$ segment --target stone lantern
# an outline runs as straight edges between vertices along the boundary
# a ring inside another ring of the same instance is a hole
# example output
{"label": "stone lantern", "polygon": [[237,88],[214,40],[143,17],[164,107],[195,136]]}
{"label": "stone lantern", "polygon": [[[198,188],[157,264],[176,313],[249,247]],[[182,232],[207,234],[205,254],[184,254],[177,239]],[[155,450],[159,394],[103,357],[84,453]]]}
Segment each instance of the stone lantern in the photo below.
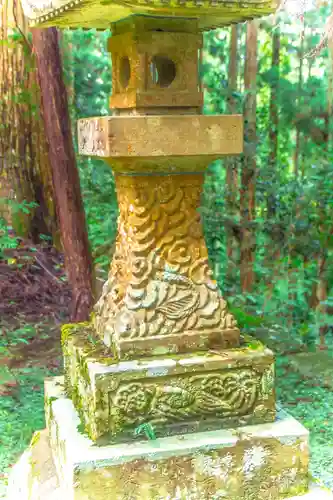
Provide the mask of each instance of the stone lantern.
{"label": "stone lantern", "polygon": [[[209,163],[223,156],[242,153],[243,138],[242,115],[206,116],[202,114],[203,97],[199,75],[199,65],[203,31],[269,14],[277,8],[273,0],[130,0],[126,2],[111,0],[54,0],[38,9],[25,0],[24,9],[32,27],[85,27],[112,30],[108,45],[112,60],[113,93],[109,101],[114,116],[83,119],[78,122],[79,154],[103,158],[114,171],[120,215],[115,252],[108,277],[89,323],[63,326],[64,377],[46,380],[45,387],[47,437],[33,443],[30,454],[39,446],[51,452],[61,498],[77,500],[142,500],[281,499],[308,492],[308,433],[299,423],[281,411],[276,412],[274,388],[274,354],[254,339],[243,338],[211,273],[198,209],[205,171]],[[44,467],[38,459],[26,479],[34,486],[34,496],[21,489],[16,498],[47,499],[47,494],[41,494]],[[137,435],[139,430],[145,430],[149,439]],[[15,478],[13,473],[12,487],[16,494]]]}

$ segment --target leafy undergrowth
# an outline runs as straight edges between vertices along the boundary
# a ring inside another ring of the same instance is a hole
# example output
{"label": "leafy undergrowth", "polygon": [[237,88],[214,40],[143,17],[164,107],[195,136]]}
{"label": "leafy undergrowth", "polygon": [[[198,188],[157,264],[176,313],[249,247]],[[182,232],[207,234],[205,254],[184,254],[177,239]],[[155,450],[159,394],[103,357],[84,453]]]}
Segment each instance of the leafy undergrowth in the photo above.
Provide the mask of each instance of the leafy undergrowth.
{"label": "leafy undergrowth", "polygon": [[0,490],[0,498],[4,497],[7,481],[8,472],[19,456],[27,446],[34,431],[45,427],[44,412],[44,381],[45,377],[56,375],[61,372],[61,355],[59,327],[55,327],[46,322],[34,325],[22,323],[19,327],[10,328],[9,323],[1,320],[0,325],[1,334],[0,341]]}
{"label": "leafy undergrowth", "polygon": [[28,444],[34,431],[44,427],[44,378],[50,376],[59,374],[61,370],[60,324],[68,321],[71,295],[70,288],[66,279],[63,256],[47,243],[33,245],[30,241],[15,237],[12,233],[1,232],[0,239],[0,498],[4,496],[8,472]]}

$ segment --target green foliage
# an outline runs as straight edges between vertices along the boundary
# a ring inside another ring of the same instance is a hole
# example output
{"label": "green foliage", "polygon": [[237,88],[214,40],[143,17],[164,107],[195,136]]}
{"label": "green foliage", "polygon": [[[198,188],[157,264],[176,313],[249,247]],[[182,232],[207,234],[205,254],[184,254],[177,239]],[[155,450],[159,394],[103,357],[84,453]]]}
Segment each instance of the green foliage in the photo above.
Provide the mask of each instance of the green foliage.
{"label": "green foliage", "polygon": [[[321,378],[321,374],[317,373],[318,378],[314,377],[309,373],[308,377],[301,376],[297,371],[290,366],[290,357],[278,357],[276,362],[277,368],[277,397],[279,401],[287,411],[303,424],[310,432],[310,442],[311,452],[310,471],[313,476],[322,480],[327,487],[333,488],[333,422],[332,418],[333,392],[329,387],[325,387],[324,381]],[[333,361],[331,352],[331,364],[328,373],[332,372]]]}
{"label": "green foliage", "polygon": [[156,440],[156,437],[153,426],[149,423],[145,423],[140,425],[134,430],[134,435],[137,436],[144,434],[148,440]]}
{"label": "green foliage", "polygon": [[[102,161],[92,161],[89,159],[79,163],[80,167],[82,191],[85,205],[86,216],[88,225],[89,238],[91,243],[93,252],[97,251],[99,247],[103,245],[108,241],[110,249],[116,234],[118,212],[118,208],[116,200],[114,180],[111,169]],[[102,268],[107,269],[109,262],[109,257],[106,253],[96,258],[96,261]]]}
{"label": "green foliage", "polygon": [[233,314],[238,323],[239,327],[243,330],[244,329],[263,326],[265,322],[265,321],[261,316],[248,314],[242,309],[240,308],[230,306],[229,309],[230,313]]}
{"label": "green foliage", "polygon": [[[206,180],[203,213],[206,238],[213,269],[218,272],[218,282],[227,297],[230,289],[232,295],[228,300],[242,328],[254,326],[252,317],[260,318],[264,317],[266,322],[287,325],[293,336],[311,344],[316,336],[320,325],[331,326],[329,315],[316,314],[310,304],[310,299],[317,284],[320,271],[318,257],[326,258],[324,277],[328,284],[329,297],[326,306],[332,301],[332,212],[333,179],[331,166],[332,152],[328,150],[327,134],[327,124],[323,118],[327,110],[327,52],[315,57],[309,58],[304,55],[302,88],[299,94],[299,62],[298,49],[301,41],[300,34],[301,26],[291,25],[291,21],[286,18],[281,23],[281,44],[279,73],[272,65],[272,28],[268,21],[263,21],[259,34],[259,52],[257,86],[257,135],[256,154],[258,173],[256,177],[256,218],[253,223],[256,236],[256,258],[255,263],[256,281],[251,300],[242,294],[239,287],[239,262],[233,262],[233,283],[226,283],[228,261],[226,254],[226,237],[220,225],[232,221],[236,226],[240,219],[227,212],[224,200],[226,193],[224,180],[219,169],[210,169],[210,179]],[[217,113],[225,111],[226,84],[229,58],[228,33],[217,31],[206,35],[204,78],[206,93],[206,112]],[[272,165],[269,160],[269,132],[273,130],[270,121],[270,88],[278,84],[278,108],[279,118],[278,141],[278,154],[276,164]],[[306,31],[305,54],[309,53],[319,40],[314,28],[322,29],[328,12],[307,13],[306,24],[314,29]],[[301,139],[299,177],[295,178],[293,167],[296,126],[299,130]],[[242,37],[239,54],[239,66],[242,73],[245,47]],[[274,216],[268,217],[267,202],[269,197],[273,198],[275,211]],[[274,254],[278,255],[278,260],[274,260]],[[239,198],[236,205],[239,210]]]}
{"label": "green foliage", "polygon": [[22,322],[16,327],[9,324],[0,318],[0,434],[1,438],[0,455],[0,498],[4,498],[1,494],[5,493],[6,478],[11,466],[25,449],[29,443],[32,435],[35,431],[45,427],[44,408],[43,400],[45,395],[43,390],[45,377],[59,375],[58,370],[48,366],[48,362],[43,359],[43,354],[39,353],[39,364],[30,362],[22,356],[22,347],[26,348],[31,342],[38,339],[38,343],[44,339],[48,341],[55,333],[45,324],[31,324]]}
{"label": "green foliage", "polygon": [[[15,237],[9,235],[8,231],[9,227],[4,217],[0,216],[0,260],[5,258],[5,250],[10,249],[17,248],[18,244],[18,239]],[[34,202],[28,202],[24,200],[20,203],[15,200],[0,198],[0,205],[8,206],[13,216],[21,214],[29,215],[32,208],[38,207],[38,204]]]}
{"label": "green foliage", "polygon": [[67,42],[71,43],[74,62],[74,91],[75,103],[74,103],[76,118],[83,118],[109,114],[108,100],[111,92],[111,60],[110,56],[106,51],[106,42],[111,33],[107,31],[101,33],[94,30],[86,30],[78,29],[71,32],[66,31]]}
{"label": "green foliage", "polygon": [[12,213],[15,214],[22,213],[30,215],[32,207],[33,208],[37,208],[38,204],[34,202],[28,202],[25,200],[21,201],[23,202],[18,202],[15,200],[14,200],[9,199],[5,200],[10,208]]}
{"label": "green foliage", "polygon": [[18,245],[18,240],[15,238],[9,236],[8,233],[8,228],[6,220],[2,217],[0,217],[0,260],[5,258],[4,250],[9,249],[16,248]]}

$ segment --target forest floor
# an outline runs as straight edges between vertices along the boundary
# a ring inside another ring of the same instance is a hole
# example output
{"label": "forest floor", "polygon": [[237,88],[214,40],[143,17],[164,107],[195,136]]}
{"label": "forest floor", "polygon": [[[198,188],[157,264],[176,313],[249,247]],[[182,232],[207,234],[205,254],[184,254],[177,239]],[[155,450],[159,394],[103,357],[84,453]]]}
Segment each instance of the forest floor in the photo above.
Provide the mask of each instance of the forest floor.
{"label": "forest floor", "polygon": [[53,249],[43,245],[34,246],[22,242],[18,249],[6,251],[6,258],[0,261],[0,435],[0,498],[4,497],[6,488],[8,472],[19,456],[23,452],[30,440],[34,431],[44,427],[44,377],[62,374],[62,357],[60,341],[60,325],[68,320],[69,314],[68,308],[71,298],[70,289],[66,280],[62,256]]}
{"label": "forest floor", "polygon": [[[34,431],[45,427],[44,415],[43,382],[45,377],[62,374],[62,356],[60,342],[60,325],[68,320],[68,306],[70,302],[70,291],[65,279],[62,258],[52,249],[39,247],[32,250],[23,245],[11,257],[10,262],[0,261],[0,427],[0,498],[4,498],[8,474],[12,465],[28,445]],[[286,354],[285,343],[281,340],[283,336],[271,330],[261,334],[261,338],[277,352],[277,396],[283,407],[302,423],[310,432],[311,454],[311,474],[333,490],[333,376],[333,348],[320,352],[297,352]]]}

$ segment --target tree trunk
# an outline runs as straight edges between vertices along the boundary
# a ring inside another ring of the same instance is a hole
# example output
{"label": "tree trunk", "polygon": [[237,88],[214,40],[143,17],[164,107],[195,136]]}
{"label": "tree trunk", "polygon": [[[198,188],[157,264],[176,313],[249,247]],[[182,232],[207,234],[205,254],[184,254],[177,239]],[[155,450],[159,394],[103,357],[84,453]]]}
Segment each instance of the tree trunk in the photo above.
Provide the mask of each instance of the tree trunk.
{"label": "tree trunk", "polygon": [[[237,113],[237,102],[233,93],[237,91],[238,65],[238,25],[231,26],[231,34],[229,60],[228,90],[227,109],[227,114],[233,114]],[[237,201],[237,196],[239,187],[238,176],[238,159],[230,157],[225,159],[226,173],[226,208],[228,215],[234,218],[238,216]],[[226,274],[226,278],[228,285],[234,281],[234,275],[233,271],[236,267],[238,262],[237,254],[238,242],[232,230],[227,229],[227,254],[228,262]]]}
{"label": "tree trunk", "polygon": [[252,225],[255,215],[255,185],[256,163],[256,95],[257,57],[257,50],[258,34],[257,21],[252,21],[247,23],[246,49],[244,83],[246,95],[244,114],[245,130],[245,148],[241,176],[240,203],[241,223],[242,227],[241,234],[241,261],[240,265],[241,287],[243,292],[251,292],[254,282],[254,268],[255,236]]}
{"label": "tree trunk", "polygon": [[[77,120],[75,102],[76,98],[75,93],[75,70],[73,35],[73,30],[67,30],[66,33],[58,31],[59,44],[62,61],[64,82],[67,90],[68,105],[70,114],[71,127],[73,140],[76,141],[76,124]],[[76,143],[75,146],[76,151]]]}
{"label": "tree trunk", "polygon": [[62,244],[64,251],[67,274],[73,293],[71,320],[75,322],[88,320],[93,300],[92,289],[92,263],[86,227],[85,216],[81,194],[79,177],[73,144],[69,114],[67,94],[62,75],[62,64],[59,45],[57,28],[33,29],[33,45],[37,60],[38,75],[42,98],[43,116],[48,144],[54,190],[59,221]]}
{"label": "tree trunk", "polygon": [[[5,180],[6,190],[3,191],[4,197],[13,199],[17,205],[23,202],[34,202],[39,205],[27,215],[21,212],[17,213],[9,207],[6,216],[18,235],[31,238],[35,244],[40,240],[41,234],[55,237],[57,229],[57,222],[53,200],[51,173],[48,157],[44,129],[41,124],[40,109],[40,94],[36,82],[37,76],[30,43],[28,39],[28,25],[21,6],[20,0],[4,0],[0,5],[0,96],[0,109],[2,120],[0,130],[0,177]],[[15,29],[17,34],[14,39],[12,33]]]}
{"label": "tree trunk", "polygon": [[327,258],[326,251],[322,250],[320,255],[318,259],[318,280],[316,293],[317,303],[316,311],[317,321],[319,325],[319,349],[327,349],[326,342],[326,335],[328,332],[329,328],[326,322],[326,318],[327,312],[326,302],[328,297],[328,283],[326,278],[327,270]]}
{"label": "tree trunk", "polygon": [[[315,257],[317,261],[317,279],[312,285],[312,291],[309,301],[309,306],[315,310],[317,319],[319,338],[318,349],[328,349],[325,337],[329,330],[329,326],[326,321],[328,315],[333,313],[327,305],[327,300],[329,293],[329,283],[327,278],[328,268],[328,242],[333,234],[333,226],[329,231],[325,224],[325,220],[327,215],[325,211],[325,204],[319,200],[318,209],[318,218],[320,222],[319,229],[323,237],[324,233],[328,236],[328,240],[326,244],[322,242],[322,248]],[[332,150],[332,143],[333,139],[332,132],[333,96],[333,46],[332,27],[333,13],[327,21],[326,29],[328,38],[328,64],[327,79],[328,83],[327,94],[327,114],[324,116],[327,142],[325,150],[328,158]]]}
{"label": "tree trunk", "polygon": [[328,41],[328,48],[329,52],[328,61],[328,92],[327,96],[328,110],[328,137],[327,142],[328,148],[328,152],[332,151],[333,143],[333,125],[332,121],[333,117],[333,35]]}
{"label": "tree trunk", "polygon": [[[294,218],[291,224],[288,254],[288,286],[289,290],[288,295],[288,300],[289,304],[288,311],[288,327],[291,328],[294,322],[294,309],[293,304],[296,300],[296,293],[299,276],[299,268],[294,264],[295,254],[292,242],[295,236],[295,227],[302,214],[301,213],[300,204],[296,199],[295,213]],[[302,99],[303,79],[304,54],[305,50],[305,21],[303,17],[303,26],[302,28],[300,46],[298,51],[299,61],[298,86],[296,100],[297,98],[297,104],[298,112],[301,112]],[[296,137],[294,155],[294,176],[295,180],[298,180],[300,175],[299,167],[301,156],[301,152],[302,140],[300,128],[296,124]],[[304,172],[304,167],[302,167],[301,176]]]}
{"label": "tree trunk", "polygon": [[[319,255],[317,259],[318,276],[317,277],[316,296],[317,302],[316,306],[317,320],[319,324],[319,349],[327,349],[326,342],[326,335],[329,331],[329,327],[326,321],[326,318],[328,314],[328,309],[326,304],[329,293],[329,285],[327,277],[328,265],[328,241],[327,245],[323,244]],[[332,146],[332,128],[333,94],[333,41],[331,38],[328,42],[328,73],[327,106],[327,116],[325,120],[327,142],[325,148],[328,159]],[[325,217],[326,219],[325,207],[319,203],[319,218],[322,222],[320,229],[323,234],[328,231],[325,227]],[[333,228],[330,229],[329,235],[333,235]]]}
{"label": "tree trunk", "polygon": [[[305,20],[303,23],[303,28],[301,34],[301,41],[299,51],[299,66],[298,87],[297,104],[299,109],[301,102],[301,96],[303,84],[303,67],[304,59],[305,37]],[[299,173],[299,165],[301,146],[301,134],[298,126],[296,129],[296,136],[294,156],[294,175],[297,180]]]}
{"label": "tree trunk", "polygon": [[278,102],[279,94],[280,62],[280,30],[275,18],[272,35],[272,59],[271,63],[272,75],[272,79],[270,93],[269,120],[269,138],[268,173],[267,179],[268,181],[267,196],[267,219],[271,228],[268,244],[265,253],[265,265],[266,269],[272,271],[267,273],[267,281],[266,286],[268,291],[265,298],[265,302],[268,302],[272,297],[275,285],[275,278],[279,273],[279,263],[281,251],[281,231],[277,223],[276,187],[278,180],[278,149],[279,127]]}
{"label": "tree trunk", "polygon": [[267,213],[268,219],[273,219],[276,214],[276,203],[275,190],[277,167],[278,143],[278,130],[279,126],[278,107],[279,78],[280,72],[280,31],[278,27],[276,27],[273,32],[272,45],[272,69],[274,72],[273,81],[271,86],[270,107],[269,148],[269,168],[271,177],[270,188],[267,199]]}

